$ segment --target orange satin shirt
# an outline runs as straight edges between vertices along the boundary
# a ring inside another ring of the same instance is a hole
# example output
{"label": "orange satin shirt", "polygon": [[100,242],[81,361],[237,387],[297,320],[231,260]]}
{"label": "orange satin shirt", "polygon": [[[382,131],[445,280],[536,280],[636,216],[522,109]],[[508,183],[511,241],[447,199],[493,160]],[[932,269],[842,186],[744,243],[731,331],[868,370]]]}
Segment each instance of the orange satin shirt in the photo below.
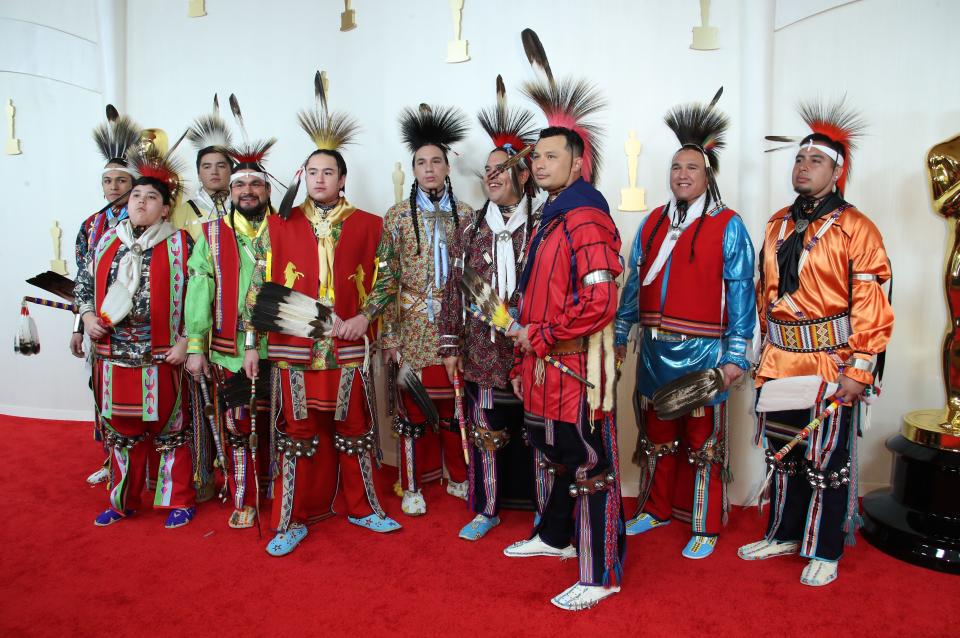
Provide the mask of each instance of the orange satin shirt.
{"label": "orange satin shirt", "polygon": [[[776,249],[783,222],[786,217],[785,239],[793,232],[794,222],[789,217],[789,208],[781,209],[767,222],[759,267],[761,275],[757,285],[757,300],[761,334],[764,339],[756,380],[757,387],[768,379],[816,374],[829,382],[836,382],[839,375],[838,361],[825,352],[799,353],[783,350],[766,341],[767,314],[780,321],[823,318],[850,310],[851,334],[847,345],[834,351],[842,362],[851,357],[869,359],[885,349],[892,333],[894,318],[892,309],[881,285],[891,278],[891,269],[880,232],[871,220],[853,206],[845,209],[813,247],[799,276],[800,286],[790,297],[805,316],[800,318],[784,299],[771,308],[770,304],[777,300],[779,276]],[[868,385],[873,382],[873,374],[863,370],[847,367],[845,376]],[[828,213],[810,224],[804,236],[808,243],[830,218]],[[875,275],[877,280],[853,279],[850,304],[850,264],[855,275]]]}

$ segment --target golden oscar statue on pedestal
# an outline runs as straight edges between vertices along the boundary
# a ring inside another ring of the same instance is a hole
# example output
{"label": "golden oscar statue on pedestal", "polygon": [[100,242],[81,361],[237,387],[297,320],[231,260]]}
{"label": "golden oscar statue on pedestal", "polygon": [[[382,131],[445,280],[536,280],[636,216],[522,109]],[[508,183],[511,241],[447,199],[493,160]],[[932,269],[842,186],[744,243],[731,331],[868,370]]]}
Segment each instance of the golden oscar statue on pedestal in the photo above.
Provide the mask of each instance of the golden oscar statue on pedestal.
{"label": "golden oscar statue on pedestal", "polygon": [[960,225],[960,135],[933,146],[927,156],[927,167],[935,211],[946,218],[953,237],[946,261],[944,281],[950,320],[943,344],[941,360],[946,394],[945,408],[912,411],[904,415],[901,434],[888,438],[885,446],[894,454],[890,488],[873,491],[863,498],[864,538],[884,552],[908,562],[940,571],[960,574],[960,431]]}

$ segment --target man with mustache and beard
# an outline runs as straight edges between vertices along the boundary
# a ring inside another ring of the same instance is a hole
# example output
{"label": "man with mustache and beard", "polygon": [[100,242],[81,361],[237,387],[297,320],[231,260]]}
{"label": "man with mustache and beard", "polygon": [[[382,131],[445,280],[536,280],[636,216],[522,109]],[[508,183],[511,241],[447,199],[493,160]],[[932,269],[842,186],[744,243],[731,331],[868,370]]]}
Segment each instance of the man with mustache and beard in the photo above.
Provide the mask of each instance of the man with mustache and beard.
{"label": "man with mustache and beard", "polygon": [[[254,243],[265,231],[271,210],[270,201],[271,186],[263,167],[264,158],[273,140],[254,147],[254,152],[232,151],[237,162],[230,179],[231,211],[225,216],[202,225],[199,237],[189,260],[190,279],[186,300],[186,324],[188,340],[186,369],[199,383],[205,383],[205,378],[212,378],[218,387],[237,374],[241,374],[245,351],[242,338],[241,317],[254,268]],[[227,523],[231,528],[248,528],[255,524],[257,486],[254,482],[257,476],[266,476],[270,458],[269,436],[258,437],[259,467],[254,471],[250,446],[251,418],[249,405],[220,411],[225,427],[227,450],[231,461],[228,481],[232,494],[234,508]],[[266,433],[270,410],[257,408]],[[265,338],[256,344],[262,356],[266,354]],[[202,417],[195,420],[195,427],[205,427]],[[227,157],[222,149],[212,154]]]}

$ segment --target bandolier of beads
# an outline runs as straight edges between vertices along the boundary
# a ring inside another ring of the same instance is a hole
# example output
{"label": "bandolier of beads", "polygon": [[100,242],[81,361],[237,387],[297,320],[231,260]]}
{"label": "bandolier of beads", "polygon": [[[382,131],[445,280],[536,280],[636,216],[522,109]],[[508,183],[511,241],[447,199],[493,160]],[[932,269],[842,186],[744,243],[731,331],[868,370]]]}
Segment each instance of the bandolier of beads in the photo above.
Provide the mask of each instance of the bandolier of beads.
{"label": "bandolier of beads", "polygon": [[417,439],[423,436],[424,432],[424,424],[414,424],[398,415],[394,417],[393,429],[398,435],[410,438]]}
{"label": "bandolier of beads", "polygon": [[641,437],[638,444],[639,449],[642,455],[650,456],[654,455],[658,458],[676,453],[680,445],[680,440],[675,440],[669,443],[657,444],[652,442],[645,437]]}
{"label": "bandolier of beads", "polygon": [[311,439],[297,439],[288,436],[281,432],[277,432],[277,451],[282,453],[286,458],[301,457],[305,457],[309,458],[315,455],[319,442],[319,436],[315,436]]}
{"label": "bandolier of beads", "polygon": [[237,448],[244,448],[248,447],[250,435],[248,434],[235,434],[228,431],[226,435],[227,442],[230,447]]}
{"label": "bandolier of beads", "polygon": [[845,466],[838,471],[833,471],[828,473],[817,471],[811,466],[807,466],[805,470],[807,480],[812,488],[822,490],[828,488],[837,489],[850,483],[850,460],[848,460]]}
{"label": "bandolier of beads", "polygon": [[107,429],[104,435],[106,445],[114,449],[128,450],[135,446],[146,438],[145,434],[134,436],[125,436]]}
{"label": "bandolier of beads", "polygon": [[698,467],[702,468],[711,463],[723,464],[725,462],[726,452],[725,447],[722,442],[714,446],[707,446],[700,450],[688,449],[687,454],[689,463]]}
{"label": "bandolier of beads", "polygon": [[183,430],[165,435],[159,435],[155,437],[155,442],[156,450],[160,453],[170,451],[182,446],[192,440],[193,434],[193,429],[183,429]]}
{"label": "bandolier of beads", "polygon": [[804,464],[802,460],[776,461],[774,457],[774,452],[770,450],[765,450],[765,461],[768,466],[772,466],[777,473],[784,474],[788,476],[796,476],[802,469]]}
{"label": "bandolier of beads", "polygon": [[586,495],[595,493],[606,489],[614,483],[616,478],[612,471],[605,474],[599,474],[583,480],[579,480],[569,486],[568,492],[571,497],[576,497],[579,495]]}
{"label": "bandolier of beads", "polygon": [[474,425],[471,426],[470,437],[474,444],[479,450],[494,451],[501,449],[510,441],[510,433],[506,430],[493,430]]}
{"label": "bandolier of beads", "polygon": [[337,451],[351,456],[355,456],[367,451],[372,451],[374,447],[374,435],[372,429],[361,436],[353,437],[344,436],[338,433],[334,433],[334,446]]}

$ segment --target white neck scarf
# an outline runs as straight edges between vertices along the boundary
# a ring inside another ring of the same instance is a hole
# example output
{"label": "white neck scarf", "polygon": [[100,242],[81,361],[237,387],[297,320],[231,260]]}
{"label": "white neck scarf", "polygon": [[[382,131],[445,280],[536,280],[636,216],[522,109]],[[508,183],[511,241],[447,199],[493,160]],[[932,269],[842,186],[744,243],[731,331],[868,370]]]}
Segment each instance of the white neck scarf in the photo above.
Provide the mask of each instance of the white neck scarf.
{"label": "white neck scarf", "polygon": [[485,220],[492,232],[492,252],[495,258],[496,274],[496,279],[492,282],[502,300],[506,303],[514,292],[516,285],[516,259],[513,241],[513,233],[524,226],[527,220],[526,195],[517,204],[515,211],[505,223],[499,207],[490,200],[485,215]]}
{"label": "white neck scarf", "polygon": [[129,219],[125,219],[116,228],[117,235],[122,244],[130,250],[119,260],[116,278],[108,289],[101,307],[100,315],[108,325],[116,325],[128,315],[133,307],[133,299],[141,284],[143,254],[171,236],[177,231],[166,219],[149,227],[138,237],[134,237],[133,226]]}
{"label": "white neck scarf", "polygon": [[[642,285],[646,286],[654,281],[667,262],[681,234],[705,213],[706,201],[706,191],[702,195],[688,204],[686,218],[678,227],[673,224],[673,217],[677,210],[677,199],[672,196],[668,204],[671,218],[664,222],[669,223],[680,232],[673,232],[669,229],[654,261],[644,279]],[[655,223],[655,220],[648,220],[648,223]]]}
{"label": "white neck scarf", "polygon": [[226,199],[219,205],[207,191],[201,186],[194,197],[194,201],[199,204],[198,208],[205,214],[193,223],[204,223],[212,219],[221,217],[226,214]]}

